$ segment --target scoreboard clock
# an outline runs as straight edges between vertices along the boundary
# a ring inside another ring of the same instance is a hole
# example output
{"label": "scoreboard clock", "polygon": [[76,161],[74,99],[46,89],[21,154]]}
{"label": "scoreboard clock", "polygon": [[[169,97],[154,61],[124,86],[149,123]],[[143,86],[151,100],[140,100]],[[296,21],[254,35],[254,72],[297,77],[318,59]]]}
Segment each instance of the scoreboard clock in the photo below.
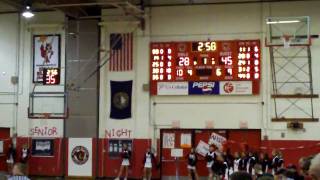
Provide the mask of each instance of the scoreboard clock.
{"label": "scoreboard clock", "polygon": [[60,83],[60,69],[58,68],[44,68],[43,71],[43,85],[59,85]]}
{"label": "scoreboard clock", "polygon": [[[162,95],[159,92],[159,88],[164,88],[170,91],[174,91],[176,89],[181,92],[181,95],[189,95],[191,88],[189,86],[195,83],[203,82],[205,84],[215,83],[220,90],[215,89],[215,94],[222,94],[221,89],[225,88],[227,93],[228,91],[235,89],[235,94],[259,94],[260,70],[260,58],[261,54],[260,47],[260,40],[232,40],[228,41],[205,41],[183,42],[159,42],[151,43],[150,48],[150,69],[151,91],[151,95]],[[189,92],[182,92],[183,88],[188,90]],[[180,93],[171,92],[175,95],[180,95]],[[170,93],[168,94],[164,93],[163,95],[171,95]],[[246,92],[243,91],[247,88]]]}

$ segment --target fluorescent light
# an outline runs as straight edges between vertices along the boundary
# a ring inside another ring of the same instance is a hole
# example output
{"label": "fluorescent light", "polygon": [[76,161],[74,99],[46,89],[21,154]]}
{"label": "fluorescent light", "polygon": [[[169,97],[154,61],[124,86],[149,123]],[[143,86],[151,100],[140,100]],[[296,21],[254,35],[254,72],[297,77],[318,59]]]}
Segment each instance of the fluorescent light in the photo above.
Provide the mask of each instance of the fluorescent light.
{"label": "fluorescent light", "polygon": [[265,23],[270,24],[283,24],[294,23],[298,23],[302,21],[298,20],[287,20],[285,21],[268,21]]}
{"label": "fluorescent light", "polygon": [[26,8],[24,12],[23,11],[22,16],[24,16],[26,18],[32,18],[34,15],[32,12],[30,8],[30,6],[26,6]]}

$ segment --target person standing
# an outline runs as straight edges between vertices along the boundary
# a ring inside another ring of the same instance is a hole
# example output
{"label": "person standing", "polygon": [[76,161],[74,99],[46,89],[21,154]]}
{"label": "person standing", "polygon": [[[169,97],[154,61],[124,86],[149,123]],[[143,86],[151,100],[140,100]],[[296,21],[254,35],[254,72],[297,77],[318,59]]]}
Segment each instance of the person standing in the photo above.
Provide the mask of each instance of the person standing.
{"label": "person standing", "polygon": [[152,176],[152,170],[153,164],[156,164],[156,159],[154,154],[152,153],[150,148],[148,148],[146,153],[145,154],[143,162],[144,166],[143,173],[143,179],[146,180],[151,180]]}
{"label": "person standing", "polygon": [[197,173],[196,166],[198,159],[194,148],[191,148],[190,152],[187,156],[188,163],[187,167],[188,171],[188,176],[190,180],[194,180],[192,179],[198,180],[199,178]]}
{"label": "person standing", "polygon": [[214,173],[212,169],[212,168],[217,157],[216,150],[217,149],[215,145],[214,146],[213,144],[209,146],[209,152],[207,153],[205,159],[206,157],[206,162],[207,162],[206,166],[209,172],[208,180],[213,180]]}
{"label": "person standing", "polygon": [[6,159],[8,170],[8,172],[11,172],[14,164],[15,162],[16,155],[16,151],[14,147],[13,148],[13,144],[10,143],[9,146],[7,156],[7,161]]}
{"label": "person standing", "polygon": [[123,170],[125,175],[124,180],[127,180],[128,174],[128,170],[130,165],[131,151],[128,149],[127,144],[124,144],[123,146],[123,150],[121,154],[122,160],[122,161],[118,175],[116,179],[116,180],[120,180],[120,177],[122,176]]}

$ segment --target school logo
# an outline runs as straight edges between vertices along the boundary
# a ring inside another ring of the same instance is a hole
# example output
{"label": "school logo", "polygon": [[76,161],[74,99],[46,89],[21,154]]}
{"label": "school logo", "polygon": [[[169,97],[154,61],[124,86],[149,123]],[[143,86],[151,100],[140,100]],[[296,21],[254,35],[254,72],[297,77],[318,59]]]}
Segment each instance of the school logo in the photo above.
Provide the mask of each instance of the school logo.
{"label": "school logo", "polygon": [[115,107],[121,110],[126,108],[127,106],[128,108],[129,102],[129,95],[125,92],[119,92],[115,94],[113,98],[113,103]]}
{"label": "school logo", "polygon": [[223,85],[225,86],[223,87],[225,92],[228,93],[229,93],[233,92],[234,88],[234,86],[231,82],[227,82]]}
{"label": "school logo", "polygon": [[71,155],[73,162],[79,165],[85,164],[88,160],[89,156],[89,152],[86,147],[82,146],[77,146],[72,150]]}

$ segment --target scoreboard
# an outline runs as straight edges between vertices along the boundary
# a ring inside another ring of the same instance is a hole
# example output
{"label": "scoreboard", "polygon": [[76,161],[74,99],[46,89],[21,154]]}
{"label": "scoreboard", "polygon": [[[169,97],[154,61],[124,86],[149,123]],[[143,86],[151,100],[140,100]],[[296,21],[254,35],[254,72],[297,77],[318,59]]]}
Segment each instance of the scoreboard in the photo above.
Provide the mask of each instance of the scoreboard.
{"label": "scoreboard", "polygon": [[[233,84],[236,88],[244,90],[247,86],[247,93],[242,94],[259,94],[260,70],[260,60],[261,53],[259,40],[231,40],[229,41],[202,41],[180,42],[159,42],[151,43],[150,56],[150,69],[151,91],[151,95],[162,95],[159,92],[159,85],[160,85],[173,93],[172,95],[179,95],[173,92],[176,88],[177,92],[184,88],[190,91],[190,87],[181,87],[184,86],[192,86],[193,83],[207,84],[199,88],[208,88],[208,84],[214,84],[218,89],[219,84],[225,87],[225,83],[229,84]],[[188,95],[189,93],[184,92],[180,95]],[[163,95],[171,95],[170,92],[168,94],[164,93]],[[219,92],[214,93],[219,95]]]}

